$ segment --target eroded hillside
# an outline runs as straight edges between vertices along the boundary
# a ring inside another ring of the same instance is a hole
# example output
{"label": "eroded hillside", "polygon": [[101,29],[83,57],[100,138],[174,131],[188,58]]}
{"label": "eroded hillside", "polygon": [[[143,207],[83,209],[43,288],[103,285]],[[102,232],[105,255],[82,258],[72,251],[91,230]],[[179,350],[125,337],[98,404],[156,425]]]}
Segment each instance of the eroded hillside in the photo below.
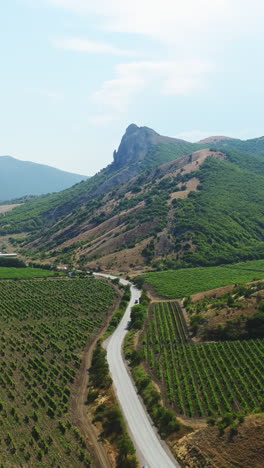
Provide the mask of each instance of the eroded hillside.
{"label": "eroded hillside", "polygon": [[[202,150],[153,169],[149,173],[133,177],[125,184],[120,186],[114,191],[107,192],[101,199],[100,206],[80,222],[70,222],[73,215],[69,215],[67,226],[60,228],[60,222],[55,232],[49,230],[46,235],[37,238],[26,247],[33,249],[45,247],[51,257],[56,257],[66,254],[73,253],[75,261],[94,268],[99,266],[105,268],[123,270],[128,270],[132,268],[141,269],[155,257],[174,255],[175,241],[173,233],[175,216],[177,211],[174,200],[183,200],[188,198],[191,192],[198,192],[200,183],[197,173],[208,156],[222,160],[226,157],[221,153]],[[186,242],[184,240],[179,258],[184,256]]]}
{"label": "eroded hillside", "polygon": [[[48,262],[72,263],[91,268],[100,268],[118,271],[140,270],[154,266],[160,269],[196,265],[209,265],[264,257],[263,231],[264,223],[264,161],[261,155],[250,155],[205,148],[198,145],[159,135],[150,129],[132,124],[127,129],[112,163],[92,178],[60,193],[33,200],[0,217],[0,231],[3,236],[27,232],[27,240],[21,240],[22,251],[27,257]],[[218,145],[233,144],[244,144],[239,140],[218,140]],[[246,141],[246,148],[252,143]],[[256,147],[255,140],[252,145]]]}

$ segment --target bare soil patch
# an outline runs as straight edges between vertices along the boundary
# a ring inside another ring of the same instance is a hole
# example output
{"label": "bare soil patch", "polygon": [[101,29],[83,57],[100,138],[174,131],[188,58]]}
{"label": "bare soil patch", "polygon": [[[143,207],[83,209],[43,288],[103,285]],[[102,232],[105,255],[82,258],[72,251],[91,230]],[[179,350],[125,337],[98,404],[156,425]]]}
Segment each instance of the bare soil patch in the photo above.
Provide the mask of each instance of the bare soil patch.
{"label": "bare soil patch", "polygon": [[224,435],[220,437],[218,428],[210,426],[196,431],[184,437],[175,444],[172,448],[173,452],[180,462],[186,468],[243,468],[247,467],[254,468],[262,468],[264,464],[264,414],[259,415],[252,415],[247,417],[242,425],[238,429],[238,434],[232,437],[229,429],[226,429]]}
{"label": "bare soil patch", "polygon": [[[93,260],[89,262],[89,268],[96,268],[100,267],[105,271],[112,271],[125,273],[129,273],[132,268],[140,269],[144,268],[145,260],[141,253],[142,251],[150,241],[150,238],[148,238],[135,245],[135,247],[129,249],[125,249],[121,251],[107,254],[101,257],[97,260]],[[116,239],[118,240],[118,236]]]}
{"label": "bare soil patch", "polygon": [[[197,188],[200,182],[199,179],[195,178],[191,178],[186,184],[186,190],[179,191],[171,193],[170,203],[174,199],[183,199],[187,198],[190,192],[193,191],[197,191]],[[183,185],[181,182],[178,186],[181,188]]]}
{"label": "bare soil patch", "polygon": [[[224,297],[225,293],[230,293],[232,298],[232,291],[235,291],[235,285],[221,288],[192,296],[192,303],[202,308],[198,311],[204,316],[204,322],[200,326],[196,337],[193,341],[203,341],[203,331],[206,329],[217,329],[218,326],[226,326],[227,323],[237,323],[237,329],[243,330],[244,324],[247,318],[250,317],[256,313],[259,307],[259,303],[264,297],[264,282],[259,281],[250,283],[247,286],[256,284],[260,285],[258,290],[250,295],[249,297],[245,296],[237,297],[234,304],[228,304],[228,296]],[[186,313],[188,324],[190,317],[189,313]]]}
{"label": "bare soil patch", "polygon": [[211,156],[218,159],[222,159],[222,160],[226,159],[225,155],[221,152],[217,152],[211,151],[208,149],[203,149],[205,150],[200,150],[196,152],[192,153],[192,157],[193,161],[185,166],[183,172],[182,170],[182,175],[190,173],[199,169],[208,156]]}
{"label": "bare soil patch", "polygon": [[235,138],[224,136],[211,136],[197,142],[197,143],[202,144],[210,144],[215,143],[222,140],[234,140]]}
{"label": "bare soil patch", "polygon": [[[67,247],[77,242],[81,242],[86,241],[91,244],[91,250],[96,246],[94,245],[100,244],[101,241],[109,239],[118,232],[121,233],[122,229],[124,226],[124,220],[128,217],[126,216],[134,214],[144,207],[144,201],[137,205],[137,206],[127,210],[125,210],[119,214],[112,217],[101,223],[97,226],[90,225],[86,223],[80,226],[81,233],[77,235],[72,237],[60,245],[60,249],[61,248]],[[80,250],[80,253],[85,253],[85,246]],[[86,250],[89,251],[89,246]],[[63,231],[59,232],[62,233]]]}
{"label": "bare soil patch", "polygon": [[228,292],[232,291],[235,287],[235,285],[230,285],[228,286],[222,287],[207,291],[195,294],[191,296],[193,302],[195,303],[201,301],[203,298],[208,297],[213,297],[211,296],[219,297]]}
{"label": "bare soil patch", "polygon": [[0,214],[4,214],[11,211],[18,206],[20,206],[23,204],[12,204],[8,205],[0,205]]}

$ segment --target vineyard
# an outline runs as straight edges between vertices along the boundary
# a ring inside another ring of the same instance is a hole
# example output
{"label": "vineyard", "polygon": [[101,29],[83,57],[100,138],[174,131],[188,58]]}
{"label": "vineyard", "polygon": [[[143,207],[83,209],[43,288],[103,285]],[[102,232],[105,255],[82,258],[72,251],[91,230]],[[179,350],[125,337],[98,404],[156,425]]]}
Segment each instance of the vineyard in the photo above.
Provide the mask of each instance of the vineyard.
{"label": "vineyard", "polygon": [[217,415],[232,411],[247,413],[251,412],[263,405],[264,371],[264,340],[255,340],[215,343],[207,343],[196,345],[190,343],[182,312],[177,303],[172,302],[162,303],[151,304],[145,330],[142,337],[142,343],[145,359],[154,376],[166,390],[167,400],[173,406],[177,413],[190,417],[199,417]]}
{"label": "vineyard", "polygon": [[45,279],[12,281],[8,280],[0,281],[0,449],[2,466],[35,466],[80,467],[90,466],[90,459],[85,440],[71,421],[71,399],[76,375],[80,366],[82,353],[92,335],[98,332],[104,322],[115,297],[115,291],[105,281],[90,279]]}
{"label": "vineyard", "polygon": [[146,282],[153,286],[159,295],[172,299],[179,298],[225,286],[238,283],[244,283],[264,278],[264,260],[252,261],[215,267],[199,268],[188,268],[177,270],[172,270],[146,273],[142,276]]}
{"label": "vineyard", "polygon": [[0,267],[0,279],[23,279],[38,278],[55,276],[59,276],[62,274],[55,271],[41,269],[39,268],[26,268],[4,267]]}

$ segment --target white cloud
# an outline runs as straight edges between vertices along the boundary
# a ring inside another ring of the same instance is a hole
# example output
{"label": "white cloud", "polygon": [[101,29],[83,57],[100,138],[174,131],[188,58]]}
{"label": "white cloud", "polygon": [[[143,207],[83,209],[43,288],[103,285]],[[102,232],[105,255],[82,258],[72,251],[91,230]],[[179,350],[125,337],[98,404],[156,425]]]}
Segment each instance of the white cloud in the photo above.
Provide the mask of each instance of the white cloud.
{"label": "white cloud", "polygon": [[154,84],[159,92],[164,95],[171,96],[175,96],[190,95],[202,86],[204,75],[212,69],[208,64],[194,60],[192,61],[166,61],[154,62],[148,61],[136,62],[125,64],[119,64],[116,68],[116,78],[111,80],[105,81],[100,89],[92,94],[91,98],[96,104],[109,106],[119,110],[124,110],[134,96],[140,93],[150,85]]}
{"label": "white cloud", "polygon": [[120,56],[124,55],[129,56],[135,55],[133,51],[123,50],[119,48],[115,47],[110,44],[106,43],[102,43],[85,39],[77,38],[68,38],[64,39],[60,39],[51,41],[55,47],[66,50],[73,51],[88,53],[104,54],[108,54]]}
{"label": "white cloud", "polygon": [[198,50],[214,47],[214,43],[222,43],[228,40],[234,40],[237,35],[250,35],[258,33],[263,35],[263,24],[264,4],[262,0],[216,0],[159,0],[135,0],[131,1],[123,0],[47,0],[55,6],[66,8],[80,14],[95,15],[97,22],[100,21],[102,27],[107,30],[145,35],[159,40],[167,44],[183,45],[185,49],[189,47]]}
{"label": "white cloud", "polygon": [[[45,0],[51,5],[69,10],[87,18],[99,30],[118,33],[113,37],[121,43],[123,36],[119,33],[127,33],[126,42],[133,41],[133,35],[138,35],[141,40],[143,54],[146,49],[150,51],[150,60],[119,64],[115,69],[113,77],[103,82],[100,88],[89,97],[96,106],[98,112],[105,111],[111,114],[113,109],[119,112],[125,110],[130,102],[141,93],[151,87],[159,94],[166,96],[186,96],[197,92],[205,86],[211,71],[220,72],[224,70],[226,53],[235,49],[241,38],[264,37],[263,19],[264,15],[264,4],[263,0],[179,0],[97,0]],[[76,39],[70,39],[74,42],[57,42],[57,46],[83,51],[119,55],[126,55],[127,52],[108,44]],[[234,67],[236,67],[236,56],[234,55]],[[146,39],[154,40],[151,45]],[[256,44],[260,48],[261,40]]]}

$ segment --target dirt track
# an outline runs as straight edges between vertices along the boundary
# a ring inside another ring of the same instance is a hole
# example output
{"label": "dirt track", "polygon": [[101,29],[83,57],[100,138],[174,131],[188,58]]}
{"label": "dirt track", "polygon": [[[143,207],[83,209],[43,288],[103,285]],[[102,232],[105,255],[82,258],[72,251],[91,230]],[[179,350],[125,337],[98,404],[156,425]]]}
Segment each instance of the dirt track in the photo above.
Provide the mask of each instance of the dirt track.
{"label": "dirt track", "polygon": [[99,434],[96,428],[88,418],[87,409],[85,404],[87,397],[87,389],[89,378],[88,370],[90,366],[94,349],[98,340],[105,332],[107,328],[113,312],[118,307],[119,299],[112,308],[112,312],[103,328],[100,332],[87,347],[84,352],[81,368],[75,385],[76,389],[73,400],[72,405],[73,422],[79,429],[86,441],[93,459],[92,468],[112,468],[109,458],[104,446],[98,439]]}

